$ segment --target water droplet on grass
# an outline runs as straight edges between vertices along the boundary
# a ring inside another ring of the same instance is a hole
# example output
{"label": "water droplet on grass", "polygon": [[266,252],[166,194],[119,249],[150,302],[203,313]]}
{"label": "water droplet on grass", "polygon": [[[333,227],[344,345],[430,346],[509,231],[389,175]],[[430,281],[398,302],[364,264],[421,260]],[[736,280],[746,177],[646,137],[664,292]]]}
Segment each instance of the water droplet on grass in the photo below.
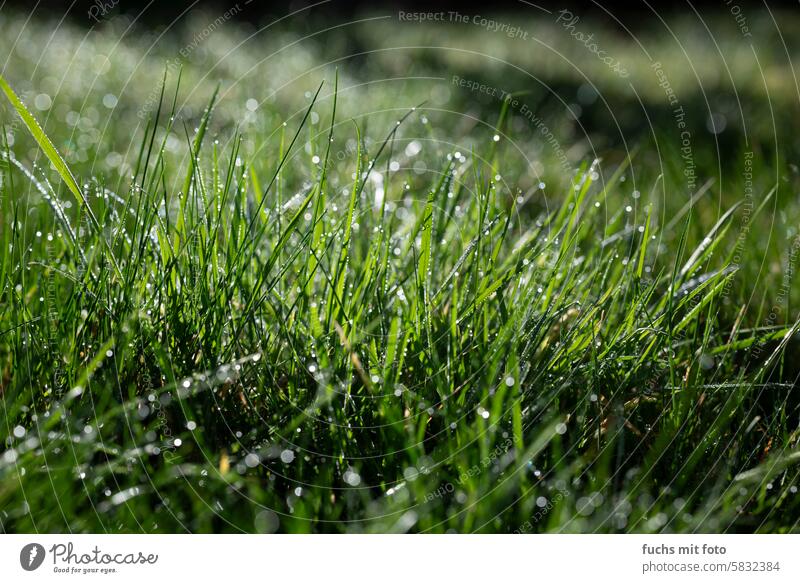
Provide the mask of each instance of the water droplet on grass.
{"label": "water droplet on grass", "polygon": [[345,482],[349,485],[354,487],[358,486],[361,482],[361,478],[359,474],[351,468],[344,473],[343,477]]}
{"label": "water droplet on grass", "polygon": [[278,515],[274,512],[270,510],[265,510],[258,513],[254,520],[254,527],[257,532],[263,534],[270,534],[277,531],[280,523]]}

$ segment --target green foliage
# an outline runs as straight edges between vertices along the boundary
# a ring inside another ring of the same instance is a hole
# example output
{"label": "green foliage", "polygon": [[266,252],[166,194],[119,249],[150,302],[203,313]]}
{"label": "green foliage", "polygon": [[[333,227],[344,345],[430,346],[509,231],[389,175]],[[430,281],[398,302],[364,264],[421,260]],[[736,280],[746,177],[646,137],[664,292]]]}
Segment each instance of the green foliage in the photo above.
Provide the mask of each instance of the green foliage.
{"label": "green foliage", "polygon": [[[621,192],[634,160],[584,164],[553,193],[518,187],[503,161],[512,147],[475,128],[477,147],[467,156],[436,147],[421,153],[433,171],[424,175],[389,165],[422,129],[423,104],[369,135],[361,124],[337,119],[338,79],[330,96],[318,89],[301,113],[265,133],[249,137],[213,127],[216,90],[197,120],[180,120],[176,91],[169,114],[162,114],[165,88],[141,141],[133,171],[113,189],[100,172],[82,189],[38,123],[2,77],[1,86],[68,190],[83,202],[76,209],[64,206],[45,169],[28,167],[17,147],[3,149],[0,326],[0,384],[4,423],[0,424],[0,524],[6,532],[218,532],[222,531],[353,532],[597,532],[794,531],[798,514],[797,395],[789,360],[798,324],[756,315],[740,312],[741,274],[753,269],[754,255],[734,263],[731,231],[740,210],[734,204],[719,220],[689,205],[668,230],[659,196],[632,202]],[[189,158],[176,162],[164,145],[178,135]],[[756,225],[775,185],[760,182],[764,202],[747,218]],[[492,130],[514,133],[505,109]],[[663,185],[662,176],[644,171],[637,179]]]}

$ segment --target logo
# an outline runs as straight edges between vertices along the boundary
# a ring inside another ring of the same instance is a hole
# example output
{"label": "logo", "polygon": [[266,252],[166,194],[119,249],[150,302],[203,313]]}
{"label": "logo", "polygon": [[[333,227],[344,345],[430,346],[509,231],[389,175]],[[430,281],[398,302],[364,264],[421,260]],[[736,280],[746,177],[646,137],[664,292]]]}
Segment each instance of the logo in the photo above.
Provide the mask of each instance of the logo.
{"label": "logo", "polygon": [[20,563],[23,569],[27,571],[33,571],[40,567],[44,560],[46,555],[44,547],[37,543],[29,543],[23,547],[20,553]]}

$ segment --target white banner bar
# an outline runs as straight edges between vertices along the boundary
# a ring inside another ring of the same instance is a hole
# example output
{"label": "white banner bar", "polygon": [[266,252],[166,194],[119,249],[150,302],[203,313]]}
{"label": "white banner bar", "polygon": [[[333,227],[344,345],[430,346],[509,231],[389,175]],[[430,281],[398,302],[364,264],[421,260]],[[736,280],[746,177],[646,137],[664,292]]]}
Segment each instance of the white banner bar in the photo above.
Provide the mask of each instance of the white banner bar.
{"label": "white banner bar", "polygon": [[38,581],[91,580],[120,582],[164,581],[174,577],[202,577],[202,581],[235,581],[242,577],[281,581],[324,581],[328,583],[439,581],[570,581],[615,582],[639,581],[800,582],[800,537],[793,535],[317,535],[6,535],[0,537],[0,581]]}

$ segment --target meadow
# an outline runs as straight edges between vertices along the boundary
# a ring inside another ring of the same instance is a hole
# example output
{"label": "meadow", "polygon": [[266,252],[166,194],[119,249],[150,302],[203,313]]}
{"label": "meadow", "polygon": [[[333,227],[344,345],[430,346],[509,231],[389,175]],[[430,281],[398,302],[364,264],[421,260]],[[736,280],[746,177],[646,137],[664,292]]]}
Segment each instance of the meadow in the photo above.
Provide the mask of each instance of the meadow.
{"label": "meadow", "polygon": [[800,249],[796,109],[800,93],[792,65],[800,19],[795,14],[750,13],[746,32],[734,15],[667,15],[628,35],[607,19],[560,14],[495,15],[489,20],[406,21],[387,10],[333,23],[303,12],[257,26],[241,21],[246,5],[222,13],[195,11],[159,29],[113,11],[87,20],[0,11],[2,150],[0,154],[0,527],[3,532],[639,532],[798,532],[800,528],[800,373],[796,263]]}

